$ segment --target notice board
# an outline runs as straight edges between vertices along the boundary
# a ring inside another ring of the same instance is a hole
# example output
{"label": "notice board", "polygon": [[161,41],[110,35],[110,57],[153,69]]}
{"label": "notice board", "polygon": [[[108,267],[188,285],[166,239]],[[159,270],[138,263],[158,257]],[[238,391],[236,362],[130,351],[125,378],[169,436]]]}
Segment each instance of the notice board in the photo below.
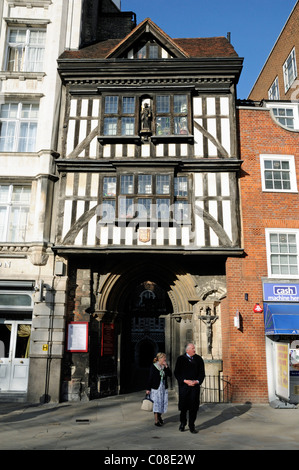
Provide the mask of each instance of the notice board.
{"label": "notice board", "polygon": [[68,324],[67,337],[67,350],[73,352],[88,352],[88,322],[71,322]]}
{"label": "notice board", "polygon": [[113,356],[114,354],[114,324],[107,323],[103,323],[102,326],[102,332],[101,351],[101,355],[104,356]]}

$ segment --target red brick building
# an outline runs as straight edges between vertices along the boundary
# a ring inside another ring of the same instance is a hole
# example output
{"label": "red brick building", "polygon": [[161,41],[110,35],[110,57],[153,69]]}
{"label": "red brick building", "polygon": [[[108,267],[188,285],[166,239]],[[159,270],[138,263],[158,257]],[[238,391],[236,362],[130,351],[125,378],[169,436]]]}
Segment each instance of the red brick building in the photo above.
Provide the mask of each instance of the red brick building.
{"label": "red brick building", "polygon": [[249,99],[256,100],[266,99],[277,100],[289,100],[298,99],[296,88],[298,88],[296,80],[299,61],[299,32],[298,28],[299,16],[299,2],[297,1],[291,13],[267,59],[249,95]]}
{"label": "red brick building", "polygon": [[[243,162],[240,174],[240,194],[244,256],[240,258],[228,258],[226,265],[227,287],[227,324],[223,324],[223,354],[224,374],[231,377],[235,401],[265,402],[274,400],[276,396],[274,343],[281,342],[291,344],[299,336],[289,334],[294,331],[285,330],[286,335],[277,334],[278,330],[270,331],[265,327],[264,312],[253,312],[254,307],[258,302],[264,311],[268,304],[263,304],[263,286],[270,287],[274,283],[278,285],[295,284],[298,280],[298,234],[299,230],[297,185],[299,165],[298,133],[277,122],[272,110],[266,102],[254,106],[251,102],[250,106],[239,106],[237,110],[239,130],[240,157]],[[240,328],[232,326],[239,311]],[[273,303],[275,308],[281,309],[282,303]],[[275,246],[275,238],[280,240]]]}

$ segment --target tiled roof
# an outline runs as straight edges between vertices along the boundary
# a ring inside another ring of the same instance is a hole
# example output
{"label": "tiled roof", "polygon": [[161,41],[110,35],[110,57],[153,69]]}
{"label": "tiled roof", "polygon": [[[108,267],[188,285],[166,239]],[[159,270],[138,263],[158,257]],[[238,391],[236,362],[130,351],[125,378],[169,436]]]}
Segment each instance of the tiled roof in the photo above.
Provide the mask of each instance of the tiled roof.
{"label": "tiled roof", "polygon": [[[180,48],[185,51],[186,55],[192,58],[224,57],[238,57],[238,55],[233,47],[225,37],[211,37],[209,38],[183,38],[173,39],[173,42]],[[123,40],[119,39],[109,39],[81,49],[72,51],[65,51],[60,57],[60,59],[103,59]]]}
{"label": "tiled roof", "polygon": [[181,47],[189,56],[194,58],[209,57],[230,57],[234,56],[237,57],[238,55],[233,47],[229,41],[224,37],[210,37],[208,38],[183,38],[173,39],[173,41]]}

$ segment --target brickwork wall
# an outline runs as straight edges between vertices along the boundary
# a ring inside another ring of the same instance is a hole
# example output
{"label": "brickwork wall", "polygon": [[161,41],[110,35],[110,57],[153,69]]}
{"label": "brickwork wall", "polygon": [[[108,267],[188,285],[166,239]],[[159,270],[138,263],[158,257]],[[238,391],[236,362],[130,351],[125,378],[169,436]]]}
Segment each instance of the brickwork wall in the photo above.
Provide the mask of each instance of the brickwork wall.
{"label": "brickwork wall", "polygon": [[[257,403],[268,402],[267,377],[263,313],[254,313],[253,308],[256,302],[263,306],[262,278],[268,277],[267,268],[265,234],[265,228],[299,228],[298,211],[298,194],[270,192],[262,192],[260,161],[260,154],[295,155],[297,180],[298,187],[299,161],[298,133],[284,130],[273,121],[268,110],[254,109],[238,109],[237,115],[240,131],[240,157],[243,162],[240,177],[240,190],[242,214],[242,229],[244,254],[242,258],[229,258],[226,265],[227,283],[227,298],[222,304],[223,361],[224,365],[224,375],[228,375],[232,382],[234,402],[244,402],[249,401]],[[234,317],[238,309],[242,318],[242,327],[239,331],[234,325]],[[248,293],[248,301],[245,300],[245,293]]]}
{"label": "brickwork wall", "polygon": [[[295,46],[297,66],[297,71],[299,71],[299,31],[298,27],[299,19],[299,2],[297,4],[285,25],[282,32],[268,58],[249,96],[249,99],[256,100],[268,99],[268,91],[277,75],[279,83],[280,100],[285,100],[298,99],[299,92],[296,92],[296,89],[292,88],[285,93],[283,73],[283,65],[293,48]],[[292,97],[294,90],[296,96]]]}

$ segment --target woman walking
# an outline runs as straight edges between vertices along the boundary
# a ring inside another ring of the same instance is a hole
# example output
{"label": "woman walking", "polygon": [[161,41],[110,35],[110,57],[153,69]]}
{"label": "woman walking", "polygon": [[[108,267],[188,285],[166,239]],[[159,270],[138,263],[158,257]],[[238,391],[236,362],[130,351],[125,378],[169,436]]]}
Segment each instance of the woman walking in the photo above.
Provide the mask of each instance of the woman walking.
{"label": "woman walking", "polygon": [[163,424],[162,414],[167,411],[168,403],[168,388],[167,377],[171,377],[171,372],[166,361],[166,353],[158,353],[153,362],[150,368],[149,377],[147,387],[146,394],[150,394],[150,397],[153,402],[153,408],[155,423],[156,426],[162,426]]}

